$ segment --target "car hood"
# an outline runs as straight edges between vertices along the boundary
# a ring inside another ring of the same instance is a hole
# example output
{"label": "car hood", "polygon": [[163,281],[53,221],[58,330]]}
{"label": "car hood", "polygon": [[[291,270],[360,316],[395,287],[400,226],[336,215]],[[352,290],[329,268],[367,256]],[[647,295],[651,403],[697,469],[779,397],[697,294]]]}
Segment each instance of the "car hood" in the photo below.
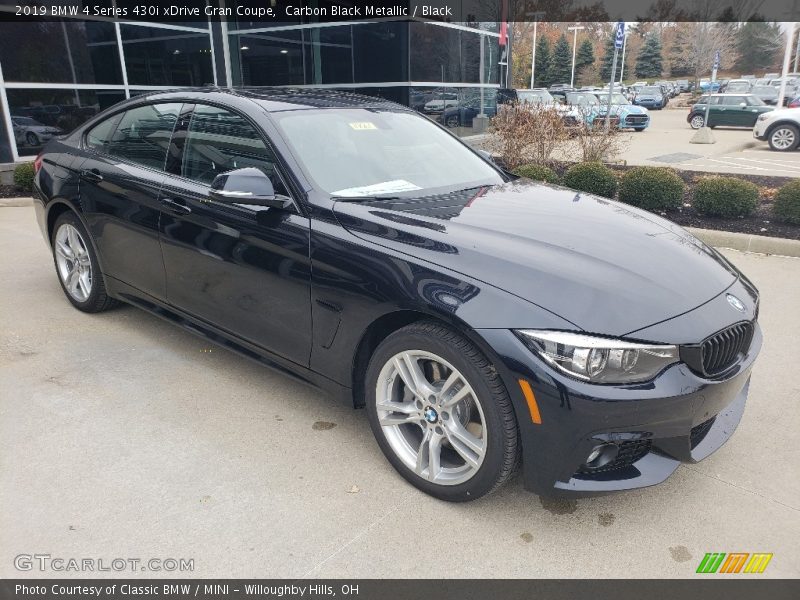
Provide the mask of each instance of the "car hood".
{"label": "car hood", "polygon": [[[462,274],[504,290],[559,315],[585,331],[620,336],[690,311],[721,293],[736,281],[738,274],[723,258],[678,226],[643,210],[587,194],[521,179],[506,184],[423,198],[335,203],[334,210],[342,226],[358,237]],[[534,323],[514,323],[508,327],[535,327]]]}

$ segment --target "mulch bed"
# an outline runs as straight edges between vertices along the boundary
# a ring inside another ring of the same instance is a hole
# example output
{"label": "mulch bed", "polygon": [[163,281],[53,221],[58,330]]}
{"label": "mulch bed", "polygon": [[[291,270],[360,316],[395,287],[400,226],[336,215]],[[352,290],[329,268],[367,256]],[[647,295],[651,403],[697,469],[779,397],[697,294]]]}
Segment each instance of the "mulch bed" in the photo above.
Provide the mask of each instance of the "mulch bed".
{"label": "mulch bed", "polygon": [[12,185],[0,185],[0,198],[27,197],[31,195],[30,193],[26,193],[21,191]]}
{"label": "mulch bed", "polygon": [[[687,186],[684,198],[684,206],[676,211],[661,212],[660,215],[682,226],[800,240],[800,226],[784,223],[778,220],[772,211],[773,198],[779,188],[794,178],[783,177],[676,170],[677,174],[683,179]],[[691,191],[696,181],[707,176],[733,176],[756,184],[761,190],[760,203],[753,215],[745,218],[725,219],[700,215],[691,205]],[[561,177],[567,168],[575,163],[557,163],[552,167]],[[612,164],[608,166],[621,174],[625,171],[634,167],[630,165],[616,165]]]}

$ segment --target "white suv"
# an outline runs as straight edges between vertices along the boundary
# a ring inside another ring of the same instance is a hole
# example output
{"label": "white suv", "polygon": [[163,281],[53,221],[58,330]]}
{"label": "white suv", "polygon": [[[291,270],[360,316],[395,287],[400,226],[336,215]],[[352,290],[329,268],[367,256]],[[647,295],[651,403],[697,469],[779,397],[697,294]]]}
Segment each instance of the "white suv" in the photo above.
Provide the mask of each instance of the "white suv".
{"label": "white suv", "polygon": [[781,109],[763,113],[758,117],[753,130],[753,134],[757,139],[768,142],[771,149],[778,151],[788,151],[796,149],[800,141],[800,109],[794,108],[790,109]]}

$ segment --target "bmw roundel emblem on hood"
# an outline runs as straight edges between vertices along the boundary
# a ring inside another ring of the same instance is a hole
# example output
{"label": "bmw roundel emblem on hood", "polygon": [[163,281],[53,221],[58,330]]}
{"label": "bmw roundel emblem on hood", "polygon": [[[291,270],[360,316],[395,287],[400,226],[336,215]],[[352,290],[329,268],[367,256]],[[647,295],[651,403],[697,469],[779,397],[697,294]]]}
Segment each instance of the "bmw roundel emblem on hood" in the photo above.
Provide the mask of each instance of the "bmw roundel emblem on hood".
{"label": "bmw roundel emblem on hood", "polygon": [[745,311],[745,307],[743,303],[735,296],[731,294],[726,294],[726,298],[729,304],[738,311],[744,313]]}

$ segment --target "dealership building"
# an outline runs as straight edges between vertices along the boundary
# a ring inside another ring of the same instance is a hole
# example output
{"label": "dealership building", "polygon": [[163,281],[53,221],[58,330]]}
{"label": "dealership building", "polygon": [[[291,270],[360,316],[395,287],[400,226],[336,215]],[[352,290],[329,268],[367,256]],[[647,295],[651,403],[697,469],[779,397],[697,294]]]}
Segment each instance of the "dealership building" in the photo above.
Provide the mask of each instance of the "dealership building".
{"label": "dealership building", "polygon": [[[150,91],[202,86],[285,86],[342,89],[387,98],[428,112],[471,101],[489,108],[506,70],[498,14],[472,15],[465,21],[455,22],[415,20],[405,16],[372,20],[325,22],[314,16],[255,21],[236,16],[238,6],[245,6],[245,0],[191,0],[182,4],[225,9],[233,15],[223,22],[213,18],[179,21],[124,20],[83,14],[83,7],[122,6],[113,0],[87,0],[61,3],[79,7],[75,16],[54,18],[51,14],[20,19],[15,15],[17,2],[0,2],[0,92],[0,163],[11,163],[37,154],[45,141],[57,133],[71,130],[100,111],[124,99]],[[277,12],[298,1],[263,0],[248,2],[248,6],[272,6]],[[305,4],[324,5],[324,0]],[[21,2],[34,7],[36,1]]]}

